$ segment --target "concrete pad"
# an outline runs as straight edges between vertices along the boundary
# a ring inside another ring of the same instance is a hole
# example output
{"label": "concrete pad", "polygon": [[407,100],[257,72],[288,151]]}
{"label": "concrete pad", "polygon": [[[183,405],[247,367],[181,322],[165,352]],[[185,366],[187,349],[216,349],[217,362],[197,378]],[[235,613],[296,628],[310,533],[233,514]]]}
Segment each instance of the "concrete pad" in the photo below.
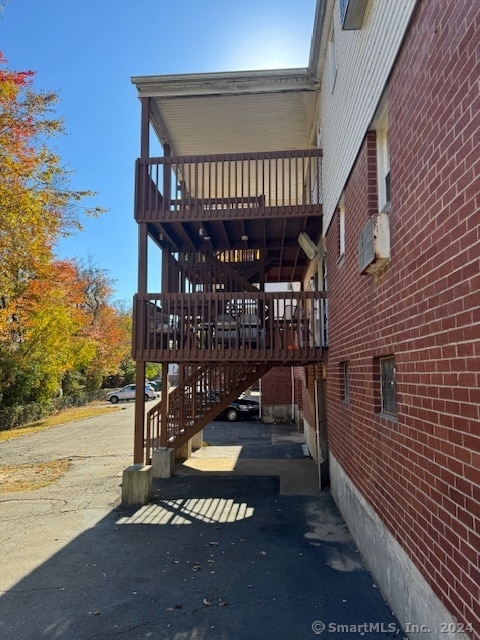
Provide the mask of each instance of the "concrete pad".
{"label": "concrete pad", "polygon": [[311,459],[299,460],[243,459],[209,457],[197,458],[193,457],[181,464],[175,467],[175,476],[190,476],[205,473],[216,473],[229,474],[237,476],[278,476],[280,484],[280,495],[296,495],[311,496],[319,494],[318,470]]}
{"label": "concrete pad", "polygon": [[231,458],[219,458],[205,459],[201,459],[191,458],[183,463],[183,466],[193,470],[204,472],[230,472],[234,471],[236,462]]}

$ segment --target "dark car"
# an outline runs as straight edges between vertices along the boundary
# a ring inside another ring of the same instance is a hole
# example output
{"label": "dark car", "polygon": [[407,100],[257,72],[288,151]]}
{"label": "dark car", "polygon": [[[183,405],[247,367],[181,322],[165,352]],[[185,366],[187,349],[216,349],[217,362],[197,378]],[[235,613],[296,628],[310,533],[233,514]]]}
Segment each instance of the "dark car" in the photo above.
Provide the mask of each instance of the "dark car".
{"label": "dark car", "polygon": [[218,415],[216,419],[226,419],[229,421],[235,421],[243,419],[250,419],[259,415],[260,403],[257,401],[244,398],[240,398],[231,402],[229,406]]}
{"label": "dark car", "polygon": [[[243,419],[250,419],[260,414],[260,402],[240,397],[232,402],[213,419],[220,420],[225,419],[232,422]],[[222,396],[220,392],[212,391],[207,391],[200,395],[200,401],[203,406],[203,411],[215,410],[217,404],[221,402]]]}

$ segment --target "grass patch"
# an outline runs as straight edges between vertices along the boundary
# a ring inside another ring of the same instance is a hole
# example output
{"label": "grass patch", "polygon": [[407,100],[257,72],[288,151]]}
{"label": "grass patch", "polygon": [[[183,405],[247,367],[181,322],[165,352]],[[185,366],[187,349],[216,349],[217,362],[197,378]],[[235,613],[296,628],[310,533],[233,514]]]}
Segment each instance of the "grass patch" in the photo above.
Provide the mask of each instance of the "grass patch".
{"label": "grass patch", "polygon": [[62,411],[38,422],[13,429],[5,430],[0,430],[0,442],[25,435],[35,433],[44,429],[83,419],[100,415],[120,409],[120,407],[114,407],[102,405],[86,405],[88,406],[68,408]]}
{"label": "grass patch", "polygon": [[10,465],[0,467],[0,493],[15,492],[35,490],[53,483],[63,476],[71,468],[71,463],[66,460],[54,460],[52,461],[32,464]]}

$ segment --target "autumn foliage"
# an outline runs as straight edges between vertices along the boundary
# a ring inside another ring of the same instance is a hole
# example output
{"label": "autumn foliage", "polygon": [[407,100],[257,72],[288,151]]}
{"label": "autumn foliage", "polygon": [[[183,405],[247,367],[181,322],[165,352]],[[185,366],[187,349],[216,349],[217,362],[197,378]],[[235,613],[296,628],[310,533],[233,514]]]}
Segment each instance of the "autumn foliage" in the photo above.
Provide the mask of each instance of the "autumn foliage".
{"label": "autumn foliage", "polygon": [[54,117],[57,94],[33,90],[34,74],[30,71],[11,71],[0,52],[0,408],[14,404],[47,400],[64,390],[74,393],[82,389],[99,389],[105,376],[118,373],[121,362],[128,358],[130,339],[130,314],[110,304],[112,289],[108,274],[95,266],[91,258],[87,265],[71,260],[55,259],[54,249],[59,237],[81,229],[81,216],[86,215],[94,216],[103,212],[98,208],[89,209],[82,207],[83,198],[93,195],[90,191],[74,191],[69,188],[69,173],[60,165],[60,159],[49,147],[50,139],[62,132],[62,121]]}

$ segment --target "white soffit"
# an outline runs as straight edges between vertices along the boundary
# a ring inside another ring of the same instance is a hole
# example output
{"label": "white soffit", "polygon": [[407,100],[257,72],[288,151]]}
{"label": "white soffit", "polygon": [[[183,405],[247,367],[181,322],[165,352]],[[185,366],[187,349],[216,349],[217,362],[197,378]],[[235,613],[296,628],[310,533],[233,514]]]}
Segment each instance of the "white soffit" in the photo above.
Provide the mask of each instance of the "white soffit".
{"label": "white soffit", "polygon": [[310,147],[319,86],[307,69],[289,69],[285,70],[241,72],[176,76],[158,76],[134,77],[131,81],[137,86],[139,97],[151,97],[151,122],[162,144],[169,143],[173,155],[197,155],[302,149]]}

